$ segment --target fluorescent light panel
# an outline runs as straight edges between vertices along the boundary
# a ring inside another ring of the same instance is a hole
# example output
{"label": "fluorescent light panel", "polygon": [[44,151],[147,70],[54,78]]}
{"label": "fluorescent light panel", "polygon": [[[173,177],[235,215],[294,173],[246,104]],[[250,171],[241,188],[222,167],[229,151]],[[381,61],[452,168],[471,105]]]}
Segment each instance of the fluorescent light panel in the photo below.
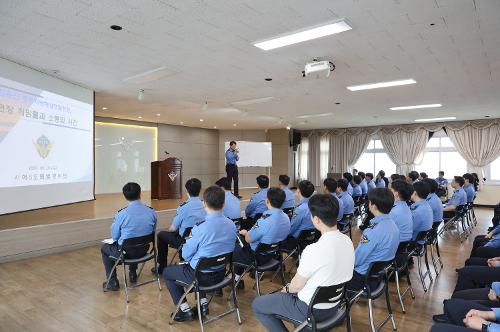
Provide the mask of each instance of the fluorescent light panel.
{"label": "fluorescent light panel", "polygon": [[265,103],[273,100],[275,98],[273,97],[262,97],[264,98],[259,98],[244,100],[233,102],[232,101],[231,105],[236,106],[243,106],[255,104]]}
{"label": "fluorescent light panel", "polygon": [[435,108],[442,107],[442,104],[426,104],[424,105],[407,106],[397,107],[391,107],[390,110],[405,110],[418,109],[431,108]]}
{"label": "fluorescent light panel", "polygon": [[318,114],[302,115],[296,116],[297,119],[303,119],[317,117],[324,117],[333,115],[333,113],[322,113]]}
{"label": "fluorescent light panel", "polygon": [[416,119],[415,122],[424,122],[441,121],[450,120],[454,120],[457,118],[455,117],[442,117],[440,118],[436,118],[420,119]]}
{"label": "fluorescent light panel", "polygon": [[402,80],[383,82],[366,84],[362,85],[352,86],[348,86],[347,89],[351,91],[367,90],[372,89],[389,87],[406,85],[411,84],[413,84],[418,83],[413,79],[404,79],[406,80]]}
{"label": "fluorescent light panel", "polygon": [[342,20],[325,24],[318,26],[313,27],[297,32],[285,35],[264,41],[253,44],[255,46],[263,50],[270,50],[315,39],[322,37],[331,35],[339,33],[350,30],[353,28],[343,19]]}

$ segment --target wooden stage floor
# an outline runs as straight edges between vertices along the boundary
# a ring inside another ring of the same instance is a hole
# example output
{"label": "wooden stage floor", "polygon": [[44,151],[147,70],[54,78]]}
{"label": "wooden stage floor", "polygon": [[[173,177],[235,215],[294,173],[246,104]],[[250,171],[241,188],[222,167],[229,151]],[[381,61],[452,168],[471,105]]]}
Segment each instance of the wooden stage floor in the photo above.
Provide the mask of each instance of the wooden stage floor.
{"label": "wooden stage floor", "polygon": [[[0,264],[0,331],[101,331],[199,331],[198,322],[168,324],[168,316],[174,308],[166,286],[161,293],[154,283],[130,291],[131,302],[127,305],[124,299],[124,291],[112,293],[103,293],[101,287],[104,276],[99,245],[68,252],[27,259],[15,262]],[[455,267],[460,267],[469,255],[474,236],[470,236],[464,243],[453,239],[440,239],[440,247],[445,267],[441,274],[437,277],[427,293],[423,292],[414,267],[411,272],[416,298],[413,302],[409,296],[405,301],[407,313],[402,315],[396,295],[394,282],[390,284],[391,298],[398,330],[427,332],[432,325],[432,314],[442,313],[442,301],[450,296],[456,281]],[[244,324],[239,327],[233,314],[207,326],[205,331],[245,331],[258,332],[264,330],[255,318],[251,310],[251,302],[256,294],[251,288],[254,280],[246,278],[247,289],[237,292]],[[353,331],[368,331],[367,302],[361,301],[352,307]],[[474,230],[474,235],[483,234],[489,225],[493,213],[492,209],[475,209],[479,219],[478,225]],[[218,314],[227,308],[226,298],[214,298],[210,306],[210,313]],[[374,302],[376,322],[380,322],[385,313],[385,300],[379,299]],[[263,292],[269,291],[279,285],[269,283],[269,278],[265,277],[263,284]],[[151,277],[149,270],[152,265],[146,265],[144,274],[139,281]],[[357,246],[360,232],[356,229],[354,233],[354,242]],[[392,331],[388,323],[383,331]],[[335,330],[345,331],[345,325]]]}
{"label": "wooden stage floor", "polygon": [[[95,219],[113,216],[116,211],[126,206],[127,203],[122,194],[102,194],[96,196],[96,200],[89,201],[23,212],[0,216],[0,230],[39,225],[56,224],[71,221],[76,221],[90,219]],[[186,197],[182,199],[151,200],[150,192],[142,192],[142,199],[143,203],[150,206],[157,211],[175,209]],[[243,197],[243,200],[249,199],[252,193],[256,191],[255,187],[248,189],[242,189],[240,193]]]}

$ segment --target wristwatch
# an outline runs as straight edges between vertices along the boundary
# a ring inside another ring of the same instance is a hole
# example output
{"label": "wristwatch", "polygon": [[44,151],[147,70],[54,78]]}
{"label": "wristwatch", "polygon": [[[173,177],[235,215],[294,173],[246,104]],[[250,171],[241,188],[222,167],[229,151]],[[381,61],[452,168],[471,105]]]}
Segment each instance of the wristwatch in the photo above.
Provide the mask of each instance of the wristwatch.
{"label": "wristwatch", "polygon": [[483,322],[481,331],[484,332],[488,332],[488,329],[491,323],[484,323]]}

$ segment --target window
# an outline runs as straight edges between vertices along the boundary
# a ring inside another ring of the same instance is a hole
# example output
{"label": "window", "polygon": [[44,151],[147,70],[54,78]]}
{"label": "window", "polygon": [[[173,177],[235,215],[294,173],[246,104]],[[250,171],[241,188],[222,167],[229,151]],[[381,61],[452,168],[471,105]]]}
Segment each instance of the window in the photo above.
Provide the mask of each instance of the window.
{"label": "window", "polygon": [[296,179],[301,180],[307,179],[308,177],[308,156],[309,144],[309,140],[307,137],[303,137],[299,146],[297,155],[298,155],[297,165],[296,169],[297,169]]}
{"label": "window", "polygon": [[461,175],[467,172],[467,162],[456,150],[449,137],[447,137],[444,131],[439,131],[429,140],[421,163],[417,167],[418,172],[426,172],[430,178],[436,178],[439,171],[444,171],[446,179],[450,179],[457,175]]}
{"label": "window", "polygon": [[488,180],[496,182],[500,182],[500,157],[499,157],[489,165],[485,168],[485,175]]}
{"label": "window", "polygon": [[330,151],[329,142],[329,137],[327,136],[322,136],[320,140],[320,173],[321,177],[326,177],[326,176],[329,171],[328,164],[329,166],[329,149]]}
{"label": "window", "polygon": [[396,165],[392,162],[388,156],[384,151],[381,140],[376,139],[370,140],[370,141],[366,150],[361,156],[354,166],[354,167],[360,171],[373,173],[375,176],[380,170],[384,170],[387,177],[391,174],[396,173]]}

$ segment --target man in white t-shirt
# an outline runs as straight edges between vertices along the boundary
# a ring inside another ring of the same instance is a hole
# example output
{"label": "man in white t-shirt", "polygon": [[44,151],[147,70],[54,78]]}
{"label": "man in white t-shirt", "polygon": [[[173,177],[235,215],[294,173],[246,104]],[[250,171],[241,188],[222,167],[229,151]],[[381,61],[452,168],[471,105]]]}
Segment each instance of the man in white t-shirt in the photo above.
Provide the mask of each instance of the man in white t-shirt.
{"label": "man in white t-shirt", "polygon": [[[288,331],[282,321],[274,316],[278,315],[300,321],[307,319],[308,306],[317,287],[322,286],[330,286],[348,282],[352,278],[355,258],[353,244],[349,237],[339,232],[337,227],[338,201],[328,194],[318,194],[312,196],[308,203],[313,224],[322,234],[318,242],[311,244],[304,249],[297,272],[290,284],[284,287],[281,293],[276,293],[257,297],[252,304],[252,308],[258,320],[270,331]],[[332,316],[337,309],[330,306],[325,308],[315,308],[314,315],[320,321]]]}

